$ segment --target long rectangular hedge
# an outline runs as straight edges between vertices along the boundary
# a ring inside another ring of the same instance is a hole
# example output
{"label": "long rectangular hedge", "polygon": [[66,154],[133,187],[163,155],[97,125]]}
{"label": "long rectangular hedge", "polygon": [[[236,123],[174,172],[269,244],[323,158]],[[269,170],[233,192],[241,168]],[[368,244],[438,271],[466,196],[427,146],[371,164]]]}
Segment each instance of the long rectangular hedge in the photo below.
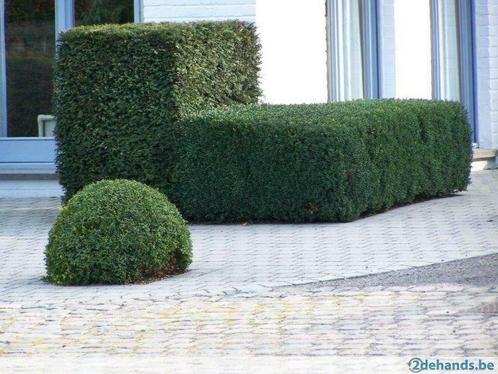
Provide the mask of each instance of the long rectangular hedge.
{"label": "long rectangular hedge", "polygon": [[175,184],[165,189],[187,219],[195,221],[260,221],[273,220],[294,222],[317,221],[350,221],[365,213],[377,212],[396,205],[412,202],[416,199],[444,196],[467,188],[471,157],[470,131],[465,111],[459,103],[415,100],[404,101],[390,100],[371,100],[318,105],[266,106],[248,106],[209,111],[188,117],[182,123],[181,152],[175,170]]}
{"label": "long rectangular hedge", "polygon": [[260,55],[254,24],[235,21],[220,22],[108,25],[77,27],[61,34],[55,71],[54,103],[57,120],[56,137],[58,149],[57,164],[61,182],[68,198],[90,182],[106,178],[125,178],[134,179],[156,186],[163,187],[171,182],[170,172],[176,152],[176,124],[178,119],[202,109],[231,105],[256,103],[260,94],[257,83]]}

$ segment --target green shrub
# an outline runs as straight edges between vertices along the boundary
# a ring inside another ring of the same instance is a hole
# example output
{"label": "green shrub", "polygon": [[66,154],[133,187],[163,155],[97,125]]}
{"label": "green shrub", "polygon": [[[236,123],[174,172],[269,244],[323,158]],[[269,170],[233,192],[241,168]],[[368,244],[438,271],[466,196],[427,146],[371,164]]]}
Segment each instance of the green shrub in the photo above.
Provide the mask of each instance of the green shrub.
{"label": "green shrub", "polygon": [[47,279],[52,283],[66,285],[101,283],[108,284],[120,284],[140,281],[178,272],[184,271],[191,262],[191,246],[190,235],[185,222],[173,204],[160,192],[135,181],[121,180],[107,180],[91,184],[72,197],[60,213],[50,233],[46,253]]}
{"label": "green shrub", "polygon": [[107,25],[77,27],[61,34],[59,51],[55,69],[54,108],[58,122],[55,135],[58,147],[57,166],[67,199],[87,184],[102,179],[124,178],[137,180],[158,187],[163,187],[172,181],[171,169],[175,162],[178,130],[175,124],[178,119],[199,110],[238,103],[245,104],[258,102],[259,90],[257,84],[259,60],[259,48],[253,24],[236,21],[219,22]]}
{"label": "green shrub", "polygon": [[184,131],[181,143],[182,152],[176,167],[176,183],[168,193],[184,216],[194,221],[253,221],[276,220],[293,222],[312,221],[347,221],[355,219],[361,214],[381,211],[396,205],[412,202],[416,199],[447,195],[467,187],[471,157],[470,132],[466,114],[461,105],[456,103],[415,100],[404,101],[388,100],[367,100],[321,105],[249,106],[209,111],[185,119],[181,125]]}

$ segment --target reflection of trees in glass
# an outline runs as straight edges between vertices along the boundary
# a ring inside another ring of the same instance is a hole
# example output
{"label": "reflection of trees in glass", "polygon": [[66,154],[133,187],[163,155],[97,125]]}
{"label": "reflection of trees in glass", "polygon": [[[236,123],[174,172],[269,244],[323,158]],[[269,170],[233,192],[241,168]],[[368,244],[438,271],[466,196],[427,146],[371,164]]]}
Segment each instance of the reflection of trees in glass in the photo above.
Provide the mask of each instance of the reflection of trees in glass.
{"label": "reflection of trees in glass", "polygon": [[8,77],[7,81],[8,103],[8,136],[37,136],[37,118],[38,114],[52,114],[52,75],[53,77],[52,65],[53,59],[46,57],[35,57],[31,58],[15,57],[7,57],[7,69]]}
{"label": "reflection of trees in glass", "polygon": [[52,92],[52,66],[55,50],[54,0],[6,0],[5,5],[6,19],[5,32],[6,54],[7,88],[8,136],[37,136],[37,114],[50,114],[52,110],[51,100]]}
{"label": "reflection of trees in glass", "polygon": [[7,22],[16,22],[36,20],[53,20],[54,16],[54,0],[6,0],[5,5]]}
{"label": "reflection of trees in glass", "polygon": [[[5,32],[7,76],[8,136],[37,136],[37,114],[52,114],[51,98],[52,94],[52,66],[55,53],[55,17],[54,0],[5,0],[6,28]],[[76,24],[80,25],[133,22],[133,0],[75,0]]]}
{"label": "reflection of trees in glass", "polygon": [[123,23],[133,22],[134,11],[133,6],[134,0],[77,0],[75,5],[76,19],[76,25],[90,25],[110,23],[122,24]]}

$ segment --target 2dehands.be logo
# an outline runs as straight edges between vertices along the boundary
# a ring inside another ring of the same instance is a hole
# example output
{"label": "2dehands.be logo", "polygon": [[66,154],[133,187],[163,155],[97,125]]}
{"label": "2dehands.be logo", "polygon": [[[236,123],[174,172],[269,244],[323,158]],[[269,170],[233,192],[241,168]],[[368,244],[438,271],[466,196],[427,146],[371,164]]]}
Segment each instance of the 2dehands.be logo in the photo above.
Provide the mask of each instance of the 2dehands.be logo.
{"label": "2dehands.be logo", "polygon": [[431,360],[427,359],[423,360],[419,358],[413,358],[408,362],[408,366],[411,372],[416,373],[424,371],[438,370],[440,371],[444,370],[445,371],[485,371],[487,370],[492,371],[496,368],[493,362],[487,362],[480,359],[476,361],[465,359],[461,361],[446,361],[437,359],[435,360]]}

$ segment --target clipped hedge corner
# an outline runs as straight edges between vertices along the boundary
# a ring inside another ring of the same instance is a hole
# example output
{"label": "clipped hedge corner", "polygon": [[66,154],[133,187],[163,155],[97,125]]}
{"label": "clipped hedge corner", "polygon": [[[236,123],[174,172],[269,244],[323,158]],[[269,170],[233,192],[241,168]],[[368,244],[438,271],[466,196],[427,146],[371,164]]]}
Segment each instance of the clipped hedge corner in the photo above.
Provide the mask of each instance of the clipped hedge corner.
{"label": "clipped hedge corner", "polygon": [[310,105],[268,106],[242,106],[205,112],[185,119],[182,124],[184,131],[181,143],[182,152],[176,167],[176,182],[169,195],[187,219],[197,221],[284,221],[293,222],[316,221],[350,221],[365,213],[373,213],[416,200],[446,195],[465,189],[468,183],[471,157],[470,129],[464,109],[459,103],[416,100],[366,100],[341,103]]}
{"label": "clipped hedge corner", "polygon": [[63,285],[106,284],[123,284],[153,279],[184,271],[191,262],[191,242],[188,227],[176,208],[161,192],[135,181],[123,180],[105,180],[89,185],[72,197],[61,211],[49,235],[49,241],[45,252],[46,256],[47,280],[53,283]]}
{"label": "clipped hedge corner", "polygon": [[237,21],[218,22],[106,25],[77,27],[61,34],[55,71],[54,104],[57,118],[56,137],[58,149],[57,163],[61,183],[66,191],[66,199],[88,184],[101,179],[127,178],[137,180],[159,188],[173,181],[170,171],[175,162],[177,140],[175,123],[178,119],[202,109],[231,105],[235,103],[246,104],[257,102],[259,92],[257,80],[259,68],[259,46],[253,24]]}

